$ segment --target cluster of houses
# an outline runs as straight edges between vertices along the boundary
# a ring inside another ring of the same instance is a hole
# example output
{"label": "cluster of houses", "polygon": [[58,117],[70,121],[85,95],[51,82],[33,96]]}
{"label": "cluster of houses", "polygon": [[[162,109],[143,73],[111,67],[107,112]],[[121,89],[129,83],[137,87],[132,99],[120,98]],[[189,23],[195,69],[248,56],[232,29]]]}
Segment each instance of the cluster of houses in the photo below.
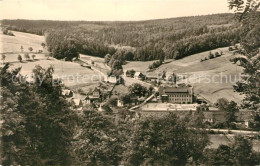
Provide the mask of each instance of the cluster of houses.
{"label": "cluster of houses", "polygon": [[66,97],[72,104],[73,107],[79,109],[79,110],[82,109],[83,106],[87,104],[94,104],[98,107],[103,100],[105,95],[109,95],[109,90],[105,91],[107,92],[102,92],[101,89],[96,87],[86,95],[84,99],[76,98],[74,94],[71,90],[67,89],[65,89],[62,91],[62,95]]}
{"label": "cluster of houses", "polygon": [[134,78],[134,79],[148,82],[167,83],[172,83],[176,84],[177,80],[178,79],[176,74],[172,72],[160,72],[156,75],[146,75],[145,73],[134,71],[133,69],[131,70],[125,70],[124,72],[124,76],[127,77]]}
{"label": "cluster of houses", "polygon": [[[118,109],[123,107],[132,108],[139,105],[138,112],[142,114],[141,116],[145,116],[150,115],[156,116],[166,114],[172,112],[182,116],[190,112],[196,112],[197,108],[201,104],[207,104],[207,101],[201,97],[195,96],[194,91],[192,86],[183,84],[177,84],[178,76],[174,73],[170,73],[162,72],[155,76],[149,76],[143,73],[132,70],[126,70],[123,75],[134,79],[149,82],[155,82],[159,85],[158,91],[152,98],[148,100],[144,97],[138,97],[134,95],[131,95],[128,103],[124,103],[122,99],[118,95],[117,104]],[[69,90],[63,90],[63,95],[67,97],[73,104],[75,108],[82,109],[83,105],[88,104],[92,104],[96,106],[96,108],[100,108],[107,98],[111,97],[113,89],[109,88],[105,90],[99,87],[96,87],[86,95],[84,99],[73,98],[73,92]],[[218,108],[210,107],[204,111],[204,121],[211,124],[218,123],[224,123],[225,119],[225,114],[217,109]],[[114,86],[120,84],[122,78],[119,76],[104,75],[103,82],[107,83]],[[248,121],[241,122],[248,128]]]}
{"label": "cluster of houses", "polygon": [[[166,115],[170,113],[174,113],[181,117],[189,114],[190,113],[195,113],[199,105],[194,99],[193,86],[175,86],[163,85],[159,87],[158,94],[154,96],[151,100],[143,105],[142,104],[147,99],[144,97],[139,97],[132,95],[130,97],[129,103],[125,104],[119,97],[117,100],[117,107],[120,108],[126,107],[130,108],[138,105],[142,105],[137,112],[143,117],[153,116],[157,117]],[[104,90],[96,86],[93,90],[89,92],[83,100],[77,98],[73,98],[73,92],[67,89],[62,91],[62,94],[68,98],[71,103],[73,103],[73,107],[79,109],[77,110],[82,110],[83,105],[88,104],[92,104],[96,106],[96,108],[101,108],[102,104],[106,98],[111,96],[111,89]],[[221,111],[214,107],[209,107],[203,111],[204,115],[204,121],[210,124],[223,123],[225,122],[225,112]],[[247,128],[249,127],[249,118],[240,118],[236,124],[244,127]],[[237,117],[243,117],[248,116],[248,112],[244,112],[245,115]]]}
{"label": "cluster of houses", "polygon": [[137,72],[133,70],[128,70],[124,71],[124,76],[126,77],[130,77],[135,79],[144,81],[146,79],[146,75],[141,72]]}

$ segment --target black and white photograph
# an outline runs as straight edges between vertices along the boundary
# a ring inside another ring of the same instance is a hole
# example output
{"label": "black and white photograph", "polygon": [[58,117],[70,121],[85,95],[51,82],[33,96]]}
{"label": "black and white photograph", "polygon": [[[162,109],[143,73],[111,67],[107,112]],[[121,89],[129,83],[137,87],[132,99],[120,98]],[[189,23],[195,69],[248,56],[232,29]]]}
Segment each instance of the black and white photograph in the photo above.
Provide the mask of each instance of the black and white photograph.
{"label": "black and white photograph", "polygon": [[170,166],[260,166],[260,0],[0,0],[0,166]]}

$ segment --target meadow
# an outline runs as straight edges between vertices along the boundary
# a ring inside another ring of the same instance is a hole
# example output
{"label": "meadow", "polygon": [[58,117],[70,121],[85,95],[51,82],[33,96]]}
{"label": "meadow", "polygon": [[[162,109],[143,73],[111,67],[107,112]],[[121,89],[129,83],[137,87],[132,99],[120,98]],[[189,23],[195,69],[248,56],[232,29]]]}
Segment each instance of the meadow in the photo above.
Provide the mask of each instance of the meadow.
{"label": "meadow", "polygon": [[[47,50],[42,48],[41,43],[45,43],[45,37],[27,33],[17,32],[13,31],[15,36],[9,36],[0,34],[0,53],[6,54],[5,63],[10,63],[11,69],[20,67],[22,68],[20,73],[27,76],[31,75],[33,69],[37,64],[45,68],[52,66],[54,67],[54,78],[61,78],[64,84],[68,87],[74,89],[82,88],[82,87],[91,85],[99,82],[100,74],[90,69],[82,67],[77,63],[69,62],[55,59],[51,57],[46,57]],[[30,60],[26,60],[24,56],[25,53],[29,53],[30,57]],[[22,62],[19,62],[18,55],[22,55]],[[36,53],[37,50],[43,50],[43,53],[39,54]],[[30,46],[34,49],[30,53],[28,49]],[[33,61],[32,57],[33,53],[35,55],[35,59]],[[24,50],[20,50],[21,46],[23,46]],[[3,62],[1,60],[1,66],[3,66]]]}
{"label": "meadow", "polygon": [[138,62],[129,62],[123,66],[124,70],[131,69],[138,71],[144,72],[150,76],[157,76],[159,72],[165,71],[167,74],[174,73],[180,75],[183,79],[178,82],[181,83],[185,83],[193,85],[195,94],[198,94],[212,103],[214,103],[220,98],[227,98],[228,100],[232,100],[238,103],[241,103],[243,96],[236,92],[234,92],[233,86],[239,78],[239,74],[243,72],[243,68],[229,61],[235,56],[241,56],[239,55],[233,55],[233,52],[228,51],[228,47],[218,48],[220,49],[211,50],[212,53],[223,51],[223,56],[201,62],[201,60],[208,56],[210,51],[208,51],[186,57],[182,59],[172,61],[172,62],[164,64],[159,67],[151,72],[148,72],[148,67],[154,61]]}

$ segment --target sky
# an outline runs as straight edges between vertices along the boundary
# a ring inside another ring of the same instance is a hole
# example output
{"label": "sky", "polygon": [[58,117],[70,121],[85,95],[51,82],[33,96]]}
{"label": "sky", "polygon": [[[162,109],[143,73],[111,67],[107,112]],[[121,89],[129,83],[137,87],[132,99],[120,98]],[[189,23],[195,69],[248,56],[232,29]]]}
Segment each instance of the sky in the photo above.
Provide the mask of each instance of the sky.
{"label": "sky", "polygon": [[124,21],[145,20],[167,18],[186,16],[192,16],[231,12],[228,8],[227,0],[0,0],[0,19],[22,19],[45,20],[75,20],[98,21]]}

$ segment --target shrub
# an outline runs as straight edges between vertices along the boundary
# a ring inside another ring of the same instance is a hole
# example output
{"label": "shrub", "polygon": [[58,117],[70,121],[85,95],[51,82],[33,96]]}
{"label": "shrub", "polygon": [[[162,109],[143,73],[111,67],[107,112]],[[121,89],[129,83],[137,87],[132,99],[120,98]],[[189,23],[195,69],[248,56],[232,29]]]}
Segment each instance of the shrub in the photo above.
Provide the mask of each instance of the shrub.
{"label": "shrub", "polygon": [[117,102],[118,98],[116,97],[111,97],[107,102],[106,104],[112,106],[116,106],[117,104]]}
{"label": "shrub", "polygon": [[220,57],[222,55],[218,52],[215,52],[215,57]]}
{"label": "shrub", "polygon": [[18,55],[18,58],[19,62],[22,62],[22,56],[20,55]]}
{"label": "shrub", "polygon": [[213,59],[214,57],[214,55],[211,51],[209,54],[209,59]]}
{"label": "shrub", "polygon": [[149,69],[153,69],[158,68],[161,64],[162,66],[162,61],[158,60],[160,61],[157,61],[153,63],[150,65],[149,64]]}
{"label": "shrub", "polygon": [[26,53],[25,52],[24,57],[27,61],[30,60],[30,57],[28,53]]}
{"label": "shrub", "polygon": [[35,59],[36,55],[34,53],[32,56],[33,61]]}

